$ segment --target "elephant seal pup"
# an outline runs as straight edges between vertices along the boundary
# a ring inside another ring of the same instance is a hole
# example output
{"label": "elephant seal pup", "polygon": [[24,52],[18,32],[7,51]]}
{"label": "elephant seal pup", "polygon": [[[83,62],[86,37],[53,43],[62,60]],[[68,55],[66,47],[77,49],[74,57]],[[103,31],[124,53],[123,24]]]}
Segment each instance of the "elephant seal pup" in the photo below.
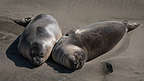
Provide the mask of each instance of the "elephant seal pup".
{"label": "elephant seal pup", "polygon": [[138,27],[140,24],[133,23],[131,24],[126,21],[103,21],[105,22],[100,22],[86,26],[71,32],[62,37],[57,43],[54,47],[53,49],[52,56],[53,60],[62,65],[70,69],[74,69],[72,70],[81,69],[85,62],[89,61],[109,51],[110,50],[121,40],[125,33],[126,33]]}
{"label": "elephant seal pup", "polygon": [[[37,66],[40,65],[46,61],[50,55],[51,52],[54,45],[55,45],[56,41],[60,39],[62,37],[62,33],[56,20],[56,19],[49,15],[43,14],[41,14],[33,18],[28,20],[26,18],[25,21],[21,20],[20,22],[20,20],[16,20],[15,23],[20,24],[18,25],[26,26],[24,31],[20,36],[18,46],[18,50],[25,58],[29,59],[32,63],[33,64]],[[22,23],[24,24],[21,24]]]}

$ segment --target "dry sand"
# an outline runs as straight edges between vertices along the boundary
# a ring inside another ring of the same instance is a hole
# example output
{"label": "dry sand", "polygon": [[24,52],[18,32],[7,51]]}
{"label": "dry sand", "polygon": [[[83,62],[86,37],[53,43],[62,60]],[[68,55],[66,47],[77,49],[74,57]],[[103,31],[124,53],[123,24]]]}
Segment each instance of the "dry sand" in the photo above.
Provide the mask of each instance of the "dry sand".
{"label": "dry sand", "polygon": [[[126,35],[124,37],[116,47],[111,51],[100,57],[85,64],[85,66],[80,70],[72,72],[59,65],[55,63],[49,59],[48,62],[37,68],[32,68],[28,61],[26,60],[17,53],[16,46],[18,41],[17,38],[24,29],[24,28],[10,21],[9,18],[21,18],[29,16],[37,15],[41,13],[49,14],[55,17],[59,23],[60,26],[64,34],[67,30],[78,28],[98,21],[109,20],[121,20],[126,19],[132,22],[136,22],[144,24],[144,0],[0,0],[0,81],[144,81],[144,54],[143,49],[144,51],[144,37],[143,39],[144,31],[144,27],[142,26],[133,31]],[[102,62],[106,62],[104,61],[111,63],[113,66],[114,72],[110,74],[104,74]]]}

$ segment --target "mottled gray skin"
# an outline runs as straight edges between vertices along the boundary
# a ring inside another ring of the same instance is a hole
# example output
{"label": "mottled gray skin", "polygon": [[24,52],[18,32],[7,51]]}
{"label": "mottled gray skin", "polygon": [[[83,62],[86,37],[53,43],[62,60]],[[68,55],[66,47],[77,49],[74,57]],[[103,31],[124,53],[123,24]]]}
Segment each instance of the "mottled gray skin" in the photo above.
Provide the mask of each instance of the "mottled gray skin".
{"label": "mottled gray skin", "polygon": [[[46,61],[50,55],[53,47],[55,45],[56,41],[60,39],[62,36],[61,29],[60,29],[58,24],[56,20],[56,19],[49,15],[43,14],[41,14],[35,17],[31,20],[28,22],[20,21],[16,20],[15,22],[20,25],[25,26],[25,30],[24,31],[20,36],[18,46],[18,50],[20,53],[21,54],[35,65],[40,65]],[[21,24],[22,23],[24,24]]]}
{"label": "mottled gray skin", "polygon": [[83,27],[80,28],[75,31],[69,33],[64,36],[58,41],[53,50],[52,55],[53,60],[60,64],[61,64],[66,67],[70,69],[74,69],[74,70],[82,68],[85,62],[89,61],[99,56],[104,54],[109,51],[121,40],[125,33],[134,29],[140,25],[135,23],[130,24],[126,21],[120,22],[122,21],[107,21],[103,22],[100,22]]}

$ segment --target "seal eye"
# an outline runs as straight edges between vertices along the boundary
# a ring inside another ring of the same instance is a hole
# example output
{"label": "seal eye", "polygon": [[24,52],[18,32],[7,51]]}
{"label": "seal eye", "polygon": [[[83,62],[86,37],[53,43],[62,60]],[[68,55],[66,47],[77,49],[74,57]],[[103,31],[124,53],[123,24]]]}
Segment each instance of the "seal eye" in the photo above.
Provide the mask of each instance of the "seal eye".
{"label": "seal eye", "polygon": [[69,36],[68,32],[67,34],[66,32],[65,36]]}

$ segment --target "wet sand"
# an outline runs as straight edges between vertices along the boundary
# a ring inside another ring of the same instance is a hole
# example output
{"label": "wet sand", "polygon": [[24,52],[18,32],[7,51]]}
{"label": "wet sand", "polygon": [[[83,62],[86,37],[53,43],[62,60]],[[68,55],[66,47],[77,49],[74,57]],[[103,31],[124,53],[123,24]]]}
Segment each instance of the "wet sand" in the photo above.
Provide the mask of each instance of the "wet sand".
{"label": "wet sand", "polygon": [[[59,23],[60,27],[64,33],[69,30],[78,28],[98,21],[111,20],[122,20],[126,19],[132,22],[136,22],[144,24],[144,0],[0,0],[0,81],[144,81],[144,56],[143,52],[144,48],[144,42],[143,44],[144,38],[143,39],[144,31],[144,27],[142,26],[131,32],[125,35],[124,37],[114,49],[107,53],[85,64],[85,66],[81,69],[73,72],[55,63],[50,59],[46,63],[39,67],[33,68],[29,62],[21,56],[18,53],[16,48],[18,40],[18,36],[23,32],[24,28],[12,22],[9,18],[21,18],[29,16],[33,16],[37,15],[41,13],[49,14],[55,17]],[[110,74],[105,74],[103,68],[102,62],[108,62],[112,64],[114,72]]]}

